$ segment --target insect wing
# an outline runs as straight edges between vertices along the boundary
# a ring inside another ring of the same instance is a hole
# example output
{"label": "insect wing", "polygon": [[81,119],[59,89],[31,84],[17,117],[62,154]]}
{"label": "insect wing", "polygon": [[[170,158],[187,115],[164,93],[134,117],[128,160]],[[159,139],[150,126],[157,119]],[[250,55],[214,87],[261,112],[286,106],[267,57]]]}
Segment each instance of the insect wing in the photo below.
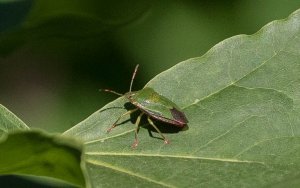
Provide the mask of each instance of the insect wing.
{"label": "insect wing", "polygon": [[167,98],[163,96],[160,95],[151,88],[144,88],[143,90],[137,91],[131,100],[132,104],[133,104],[152,117],[161,121],[176,125],[181,127],[188,123],[188,121],[184,113],[179,110],[180,109],[177,105]]}

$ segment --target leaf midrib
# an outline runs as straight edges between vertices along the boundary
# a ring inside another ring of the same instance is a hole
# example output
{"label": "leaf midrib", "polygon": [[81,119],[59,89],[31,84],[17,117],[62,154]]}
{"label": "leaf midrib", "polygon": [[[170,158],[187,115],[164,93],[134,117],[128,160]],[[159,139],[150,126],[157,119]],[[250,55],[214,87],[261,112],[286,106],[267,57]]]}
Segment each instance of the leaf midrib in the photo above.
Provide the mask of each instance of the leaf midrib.
{"label": "leaf midrib", "polygon": [[133,156],[142,157],[159,157],[172,158],[187,159],[206,160],[211,161],[226,162],[235,163],[239,163],[256,164],[265,165],[265,163],[264,162],[256,161],[242,160],[227,158],[217,158],[201,157],[197,156],[179,155],[174,155],[156,154],[150,154],[126,153],[122,153],[104,152],[86,152],[85,155],[96,156],[126,156],[135,157]]}
{"label": "leaf midrib", "polygon": [[[10,111],[7,108],[0,104],[0,110],[5,112],[5,111],[8,113],[4,113],[2,114],[4,118],[12,124],[15,125],[17,125],[18,128],[25,129],[30,129],[23,121],[16,116]],[[18,123],[14,122],[11,117],[15,118],[16,121],[20,123]],[[8,130],[8,127],[5,128],[7,128],[6,132],[8,132],[9,128]]]}

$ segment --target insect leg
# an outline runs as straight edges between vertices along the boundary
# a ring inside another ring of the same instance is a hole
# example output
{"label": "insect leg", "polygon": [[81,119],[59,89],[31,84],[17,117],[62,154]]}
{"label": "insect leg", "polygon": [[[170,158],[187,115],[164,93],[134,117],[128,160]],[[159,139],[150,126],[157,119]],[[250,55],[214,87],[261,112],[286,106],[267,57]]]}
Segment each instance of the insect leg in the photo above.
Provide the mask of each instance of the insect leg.
{"label": "insect leg", "polygon": [[169,141],[161,132],[156,126],[150,118],[148,115],[147,119],[148,121],[156,130],[164,140],[164,143],[167,144],[169,143]]}
{"label": "insect leg", "polygon": [[137,147],[138,143],[138,138],[137,134],[138,136],[139,125],[141,118],[144,114],[143,111],[137,118],[136,122],[135,123],[136,128],[135,131],[135,140],[132,146],[132,148],[133,148]]}
{"label": "insect leg", "polygon": [[107,131],[108,132],[109,132],[114,128],[115,128],[118,122],[122,117],[130,114],[138,110],[138,108],[132,110],[130,110],[121,115],[113,124]]}

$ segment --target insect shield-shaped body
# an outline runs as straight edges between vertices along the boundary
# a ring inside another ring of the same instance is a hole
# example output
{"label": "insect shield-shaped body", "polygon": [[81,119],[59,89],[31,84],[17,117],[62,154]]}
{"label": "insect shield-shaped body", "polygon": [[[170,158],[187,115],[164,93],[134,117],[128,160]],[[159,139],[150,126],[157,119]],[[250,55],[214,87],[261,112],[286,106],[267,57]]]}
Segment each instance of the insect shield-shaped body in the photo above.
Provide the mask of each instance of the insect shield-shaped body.
{"label": "insect shield-shaped body", "polygon": [[110,132],[117,124],[122,117],[130,114],[138,110],[142,111],[141,112],[136,121],[135,126],[136,124],[135,135],[135,140],[132,147],[136,147],[138,144],[138,140],[137,136],[139,128],[139,124],[142,116],[146,115],[149,123],[160,135],[164,139],[164,143],[169,143],[168,139],[164,136],[154,123],[152,119],[167,123],[174,126],[183,127],[188,123],[188,121],[185,115],[176,104],[167,98],[159,94],[151,88],[147,87],[141,90],[137,91],[131,91],[132,85],[134,79],[139,65],[137,65],[133,74],[131,81],[130,88],[129,92],[125,93],[124,95],[111,90],[105,89],[104,91],[113,93],[121,96],[125,96],[136,108],[128,111],[120,116],[115,122],[106,132]]}

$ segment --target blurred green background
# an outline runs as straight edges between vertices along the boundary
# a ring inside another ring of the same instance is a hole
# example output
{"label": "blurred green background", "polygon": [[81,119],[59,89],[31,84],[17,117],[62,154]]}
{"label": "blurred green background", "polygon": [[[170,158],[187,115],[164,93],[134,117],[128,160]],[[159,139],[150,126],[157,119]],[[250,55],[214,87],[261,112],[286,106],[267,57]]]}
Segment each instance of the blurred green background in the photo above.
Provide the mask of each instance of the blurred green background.
{"label": "blurred green background", "polygon": [[116,97],[110,94],[98,92],[98,88],[111,88],[123,93],[127,91],[134,66],[140,63],[140,69],[134,84],[134,89],[140,89],[154,76],[180,62],[189,58],[201,56],[215,44],[229,37],[239,34],[253,34],[270,21],[284,18],[300,7],[300,0],[219,0],[195,1],[191,0],[181,1],[153,1],[131,0],[127,1],[113,0],[63,0],[59,1],[45,0],[0,0],[0,102],[12,111],[31,127],[44,129],[51,132],[62,132],[78,123]]}

